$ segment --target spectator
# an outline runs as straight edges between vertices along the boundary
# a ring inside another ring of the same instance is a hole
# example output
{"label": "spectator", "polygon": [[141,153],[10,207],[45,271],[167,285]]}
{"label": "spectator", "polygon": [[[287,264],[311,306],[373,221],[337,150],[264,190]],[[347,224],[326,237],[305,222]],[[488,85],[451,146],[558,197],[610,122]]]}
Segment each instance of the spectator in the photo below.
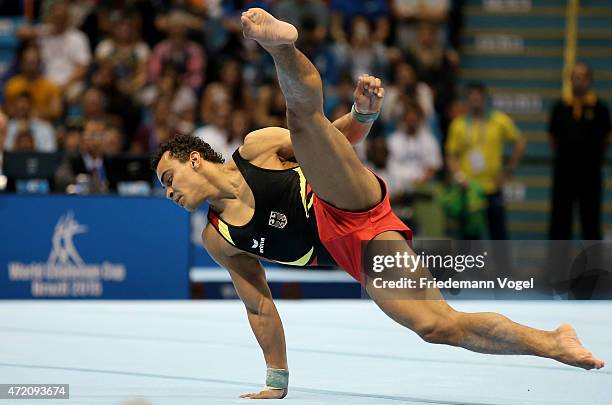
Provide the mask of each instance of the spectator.
{"label": "spectator", "polygon": [[34,152],[35,150],[34,140],[31,132],[29,128],[23,127],[18,130],[13,148],[13,152]]}
{"label": "spectator", "polygon": [[48,25],[44,25],[39,29],[27,26],[21,28],[17,34],[24,38],[38,38],[40,45],[46,76],[60,87],[62,94],[73,99],[78,93],[78,84],[84,79],[91,57],[91,52],[87,38],[82,32],[69,26],[69,6],[66,0],[57,0],[51,4],[47,15]]}
{"label": "spectator", "polygon": [[77,178],[84,179],[83,183],[87,183],[87,190],[84,192],[102,192],[106,191],[106,179],[103,162],[106,124],[102,121],[90,120],[85,123],[84,130],[79,151],[76,155],[71,154],[67,154],[57,170],[55,176],[55,185],[58,190],[63,192],[72,188],[68,187],[77,183]]}
{"label": "spectator", "polygon": [[437,25],[428,21],[422,21],[417,25],[416,41],[410,41],[413,45],[408,48],[408,59],[412,65],[416,67],[418,77],[431,87],[435,97],[434,101],[435,109],[438,114],[440,127],[445,134],[452,118],[451,111],[455,97],[455,86],[457,70],[460,62],[456,51],[444,48],[439,33],[439,29]]}
{"label": "spectator", "polygon": [[111,22],[113,26],[110,37],[100,42],[95,51],[95,57],[98,62],[104,61],[110,63],[113,67],[116,76],[118,80],[117,87],[121,92],[127,95],[132,95],[139,90],[145,85],[147,78],[146,65],[150,52],[148,47],[145,43],[141,41],[135,28],[134,17],[127,14],[115,13],[111,18]]}
{"label": "spectator", "polygon": [[324,101],[324,109],[327,116],[331,116],[336,109],[340,105],[348,106],[349,111],[354,101],[355,81],[349,72],[343,72],[340,76],[338,85],[328,87]]}
{"label": "spectator", "polygon": [[78,123],[70,123],[65,130],[61,132],[61,136],[58,139],[61,151],[65,154],[70,155],[74,155],[78,153],[80,145],[82,141],[82,135],[83,129],[82,124]]}
{"label": "spectator", "polygon": [[70,25],[75,27],[79,27],[84,24],[87,18],[96,8],[95,0],[73,0],[70,2],[69,13],[69,17]]}
{"label": "spectator", "polygon": [[350,24],[356,16],[364,16],[374,28],[373,33],[373,38],[375,42],[385,43],[389,35],[390,29],[389,11],[386,0],[366,0],[362,1],[344,0],[331,0],[329,7],[331,13],[330,30],[330,34],[333,40],[337,42],[346,42],[347,38],[345,33],[350,31]]}
{"label": "spectator", "polygon": [[285,100],[276,77],[270,84],[260,87],[259,94],[255,108],[255,123],[258,128],[273,126],[286,127],[286,107]]}
{"label": "spectator", "polygon": [[16,98],[14,104],[15,110],[12,119],[9,121],[7,135],[5,142],[5,146],[6,150],[12,151],[16,144],[18,134],[24,129],[28,128],[32,136],[35,150],[41,152],[54,152],[57,148],[57,142],[54,128],[48,123],[32,116],[33,114],[32,98],[31,94],[27,92],[22,92]]}
{"label": "spectator", "polygon": [[305,22],[299,35],[301,40],[300,49],[317,68],[320,74],[324,87],[333,86],[338,85],[339,73],[339,63],[332,48],[326,44],[325,40],[318,37],[314,20],[309,20]]}
{"label": "spectator", "polygon": [[430,119],[434,112],[434,107],[433,94],[431,88],[425,83],[418,80],[414,67],[410,64],[406,62],[399,62],[394,66],[392,84],[386,88],[384,103],[381,112],[382,119],[387,123],[393,123],[400,119],[403,112],[403,106],[401,101],[404,97],[408,97],[418,102],[426,120]]}
{"label": "spectator", "polygon": [[72,25],[80,30],[87,37],[90,49],[95,49],[99,43],[106,35],[106,15],[108,10],[104,1],[95,5],[96,1],[85,0],[79,1],[80,5],[71,4],[70,8]]}
{"label": "spectator", "polygon": [[81,102],[81,116],[84,122],[85,121],[95,120],[104,121],[108,119],[108,115],[106,111],[107,101],[104,93],[99,89],[95,87],[89,87],[83,94]]}
{"label": "spectator", "polygon": [[149,79],[155,83],[160,79],[162,68],[164,62],[171,62],[178,66],[183,78],[183,83],[196,90],[203,84],[206,65],[205,55],[201,46],[195,42],[188,39],[186,23],[190,18],[185,12],[173,9],[167,19],[167,24],[168,38],[157,44],[153,50],[149,63]]}
{"label": "spectator", "polygon": [[[391,193],[391,189],[388,187],[393,187],[394,182],[388,166],[389,149],[385,138],[381,136],[377,137],[371,137],[365,140],[365,149],[366,165],[371,169],[386,182],[388,188],[388,192]],[[397,194],[394,190],[393,195]]]}
{"label": "spectator", "polygon": [[450,51],[446,51],[440,39],[439,30],[438,26],[429,22],[422,21],[418,23],[416,31],[416,41],[411,41],[407,51],[409,55],[410,61],[416,68],[419,77],[436,89],[441,76],[447,74],[446,69],[452,65],[456,65],[457,61],[455,57],[448,57],[455,54]]}
{"label": "spectator", "polygon": [[103,154],[106,156],[113,156],[122,153],[124,146],[124,137],[120,127],[114,126],[107,126],[104,137],[104,147]]}
{"label": "spectator", "polygon": [[422,112],[417,104],[412,101],[405,101],[405,118],[400,131],[396,132],[387,140],[382,136],[373,136],[366,140],[364,150],[367,165],[386,181],[388,194],[394,210],[403,221],[414,227],[414,200],[413,196],[416,188],[430,179],[434,172],[439,169],[441,160],[439,148],[436,141],[422,123]]}
{"label": "spectator", "polygon": [[171,62],[165,62],[162,68],[162,73],[160,79],[157,83],[146,87],[144,91],[139,95],[140,102],[146,106],[150,107],[154,104],[155,100],[164,99],[170,100],[171,104],[170,108],[172,113],[179,121],[176,125],[176,129],[187,134],[192,131],[195,122],[197,101],[194,90],[183,83],[182,77],[179,71],[180,67]]}
{"label": "spectator", "polygon": [[154,151],[163,143],[170,139],[175,132],[178,119],[172,112],[172,100],[168,98],[159,98],[152,107],[153,113],[152,122],[141,127],[130,144],[130,152],[136,154],[142,154]]}
{"label": "spectator", "polygon": [[15,102],[18,95],[24,92],[30,93],[33,99],[34,115],[44,120],[52,122],[59,118],[62,112],[62,102],[60,88],[54,83],[42,74],[42,70],[40,50],[36,45],[32,44],[25,49],[21,55],[20,66],[20,73],[9,80],[5,87],[5,94],[7,109],[14,115]]}
{"label": "spectator", "polygon": [[245,40],[242,44],[242,50],[241,55],[243,76],[246,85],[251,92],[255,94],[261,86],[269,82],[272,78],[276,77],[276,72],[273,61],[271,56],[266,52],[254,41]]}
{"label": "spectator", "polygon": [[261,8],[271,13],[271,8],[270,1],[266,0],[227,0],[222,2],[218,1],[214,5],[208,2],[206,12],[207,18],[204,27],[204,39],[211,62],[218,57],[225,55],[237,55],[242,47],[243,38],[242,27],[240,21],[240,17],[241,13],[249,8]]}
{"label": "spectator", "polygon": [[335,45],[336,58],[340,61],[345,61],[346,65],[343,69],[349,71],[355,81],[361,74],[370,74],[385,80],[388,76],[387,72],[389,61],[386,47],[381,43],[374,41],[369,23],[364,17],[358,16],[352,20],[350,40],[348,44],[344,43],[339,43]]}
{"label": "spectator", "polygon": [[[525,150],[525,141],[510,117],[503,112],[487,108],[487,96],[485,86],[481,83],[470,83],[466,90],[468,113],[454,119],[450,126],[446,147],[446,152],[448,167],[454,180],[466,188],[470,182],[477,182],[487,194],[487,219],[490,238],[494,240],[507,239],[505,211],[502,190],[504,183],[512,177]],[[514,143],[511,159],[504,168],[503,162],[503,147],[506,142]]]}
{"label": "spectator", "polygon": [[384,136],[375,136],[366,138],[364,150],[365,156],[367,160],[364,161],[366,166],[375,171],[377,175],[385,181],[393,209],[400,219],[405,222],[409,222],[412,215],[412,210],[403,203],[403,197],[407,191],[400,182],[397,182],[394,176],[398,173],[392,166],[389,160],[389,147]]}
{"label": "spectator", "polygon": [[164,38],[164,34],[156,23],[156,19],[159,15],[161,10],[164,6],[164,2],[135,0],[137,1],[131,3],[135,13],[138,17],[137,21],[139,30],[142,34],[142,37],[151,49]]}
{"label": "spectator", "polygon": [[194,135],[200,138],[209,144],[226,159],[230,159],[233,152],[241,144],[240,140],[232,138],[233,134],[229,131],[232,108],[228,99],[220,99],[213,104],[216,112],[205,125],[194,132]]}
{"label": "spectator", "polygon": [[142,27],[144,20],[154,25],[152,21],[157,10],[158,2],[123,0],[100,1],[96,0],[72,0],[70,5],[71,19],[72,25],[79,28],[87,37],[92,50],[96,49],[100,42],[104,40],[113,34],[115,20],[117,15],[128,13],[136,17],[137,25],[136,29],[138,32],[145,31],[157,43],[159,39],[158,34],[160,33],[156,29],[150,30]]}
{"label": "spectator", "polygon": [[215,112],[210,110],[210,105],[208,105],[213,99],[209,93],[222,91],[229,96],[232,106],[239,108],[243,108],[252,109],[255,104],[251,93],[245,85],[242,77],[242,73],[240,63],[237,59],[231,58],[227,58],[220,66],[218,80],[209,83],[206,87],[202,95],[201,103],[206,113],[204,116],[206,117]]}
{"label": "spectator", "polygon": [[[250,98],[250,95],[245,92],[240,64],[237,59],[229,58],[222,62],[219,74],[219,81],[228,91],[231,97],[232,104],[237,107],[240,103],[247,102],[243,99],[246,97]],[[252,105],[247,104],[247,108]]]}
{"label": "spectator", "polygon": [[[393,0],[391,5],[395,22],[395,39],[394,44],[405,53],[412,53],[411,47],[414,43],[420,40],[419,36],[423,35],[420,31],[427,28],[435,37],[433,41],[441,47],[443,44],[443,35],[439,28],[446,22],[451,13],[449,0],[435,0],[431,1],[419,0]],[[458,55],[455,51],[452,58],[458,62]],[[452,4],[460,2],[463,0],[455,0]]]}
{"label": "spectator", "polygon": [[[18,28],[17,33],[18,37],[16,46],[13,55],[10,59],[6,59],[7,64],[4,67],[0,75],[0,85],[3,90],[6,84],[11,78],[20,74],[21,73],[20,62],[21,62],[23,53],[30,47],[34,47],[39,48],[37,41],[28,37],[21,35],[21,30],[24,28]],[[0,103],[4,103],[4,95],[0,93]]]}
{"label": "spectator", "polygon": [[579,63],[574,66],[571,74],[572,94],[555,103],[552,110],[549,125],[549,133],[554,154],[553,173],[552,208],[549,232],[550,240],[572,240],[573,208],[575,202],[579,204],[582,235],[584,240],[598,240],[602,238],[601,221],[602,182],[603,176],[602,171],[610,130],[610,119],[608,107],[592,90],[593,73],[590,67],[584,63]]}
{"label": "spectator", "polygon": [[401,191],[412,191],[429,181],[442,166],[442,159],[439,145],[425,121],[424,112],[417,102],[406,98],[403,102],[403,116],[397,131],[391,134],[388,141],[390,151],[389,166],[393,173],[393,181]]}
{"label": "spectator", "polygon": [[228,136],[225,147],[226,152],[228,157],[239,147],[243,144],[245,136],[253,130],[253,123],[251,113],[245,109],[236,109],[232,111],[229,123]]}
{"label": "spectator", "polygon": [[299,32],[306,21],[313,21],[316,26],[316,36],[319,40],[323,40],[327,36],[328,18],[328,9],[321,0],[284,0],[277,3],[273,9],[273,14],[279,19],[290,23],[297,27]]}
{"label": "spectator", "polygon": [[366,139],[365,143],[365,161],[366,165],[385,181],[391,202],[394,209],[402,207],[406,195],[412,191],[409,183],[402,180],[403,175],[401,166],[397,166],[398,161],[391,161],[390,156],[391,153],[389,144],[384,136],[377,136]]}
{"label": "spectator", "polygon": [[129,94],[126,94],[119,90],[118,85],[117,74],[112,64],[108,61],[101,61],[97,65],[91,76],[90,87],[96,89],[99,93],[97,97],[102,95],[102,107],[105,113],[113,117],[115,124],[121,123],[123,133],[128,135],[131,139],[141,125],[142,115],[141,110]]}

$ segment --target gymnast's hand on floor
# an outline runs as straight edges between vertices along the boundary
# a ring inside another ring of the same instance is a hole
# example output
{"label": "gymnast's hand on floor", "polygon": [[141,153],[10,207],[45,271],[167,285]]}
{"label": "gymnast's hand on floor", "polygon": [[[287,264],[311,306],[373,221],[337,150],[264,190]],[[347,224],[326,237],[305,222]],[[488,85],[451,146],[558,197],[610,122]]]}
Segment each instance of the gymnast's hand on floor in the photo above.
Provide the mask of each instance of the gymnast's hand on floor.
{"label": "gymnast's hand on floor", "polygon": [[244,394],[240,396],[240,398],[257,399],[281,399],[285,397],[288,393],[288,389],[280,389],[264,388],[261,392],[257,393]]}
{"label": "gymnast's hand on floor", "polygon": [[354,93],[354,101],[357,112],[364,114],[376,113],[381,109],[384,96],[384,90],[380,79],[370,75],[364,74],[359,77],[358,85]]}

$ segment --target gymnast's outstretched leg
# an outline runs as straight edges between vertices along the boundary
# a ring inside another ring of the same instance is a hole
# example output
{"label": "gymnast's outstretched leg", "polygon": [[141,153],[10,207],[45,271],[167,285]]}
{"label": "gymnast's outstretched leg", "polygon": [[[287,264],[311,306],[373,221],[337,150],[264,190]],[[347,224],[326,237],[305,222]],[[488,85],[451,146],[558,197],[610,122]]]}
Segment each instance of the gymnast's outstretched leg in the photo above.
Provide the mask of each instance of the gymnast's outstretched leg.
{"label": "gymnast's outstretched leg", "polygon": [[323,95],[322,84],[319,73],[312,64],[294,45],[298,35],[296,28],[289,24],[278,20],[263,10],[259,9],[249,9],[241,18],[245,36],[254,39],[270,53],[274,60],[281,89],[286,99],[288,124],[295,156],[314,191],[320,198],[339,208],[352,211],[364,211],[376,205],[381,200],[381,190],[378,181],[372,173],[364,167],[347,138],[323,115]]}

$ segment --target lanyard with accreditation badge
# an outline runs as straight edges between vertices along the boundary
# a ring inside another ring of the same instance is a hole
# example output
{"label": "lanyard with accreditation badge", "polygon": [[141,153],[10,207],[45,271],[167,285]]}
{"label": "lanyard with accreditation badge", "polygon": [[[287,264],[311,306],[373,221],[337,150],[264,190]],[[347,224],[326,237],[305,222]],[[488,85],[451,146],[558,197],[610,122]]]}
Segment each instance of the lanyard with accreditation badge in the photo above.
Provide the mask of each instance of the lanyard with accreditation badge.
{"label": "lanyard with accreditation badge", "polygon": [[480,147],[484,146],[484,144],[486,137],[486,128],[489,114],[485,113],[482,119],[478,121],[478,131],[476,134],[474,130],[475,129],[474,120],[469,116],[466,117],[466,136],[469,140],[469,156],[472,172],[476,174],[483,172],[485,168],[485,159]]}

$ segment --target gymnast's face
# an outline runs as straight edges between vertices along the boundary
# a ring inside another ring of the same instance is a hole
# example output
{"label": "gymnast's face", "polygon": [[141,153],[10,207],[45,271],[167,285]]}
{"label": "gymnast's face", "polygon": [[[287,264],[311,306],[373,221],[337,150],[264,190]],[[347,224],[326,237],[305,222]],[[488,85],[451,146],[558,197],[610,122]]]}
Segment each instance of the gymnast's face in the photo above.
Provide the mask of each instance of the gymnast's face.
{"label": "gymnast's face", "polygon": [[205,161],[201,159],[199,152],[192,152],[188,161],[182,162],[177,159],[170,156],[170,152],[165,152],[158,165],[156,171],[159,181],[166,190],[166,197],[170,199],[180,206],[191,212],[197,209],[206,199],[210,192],[210,187],[207,183],[206,179],[197,172]]}

